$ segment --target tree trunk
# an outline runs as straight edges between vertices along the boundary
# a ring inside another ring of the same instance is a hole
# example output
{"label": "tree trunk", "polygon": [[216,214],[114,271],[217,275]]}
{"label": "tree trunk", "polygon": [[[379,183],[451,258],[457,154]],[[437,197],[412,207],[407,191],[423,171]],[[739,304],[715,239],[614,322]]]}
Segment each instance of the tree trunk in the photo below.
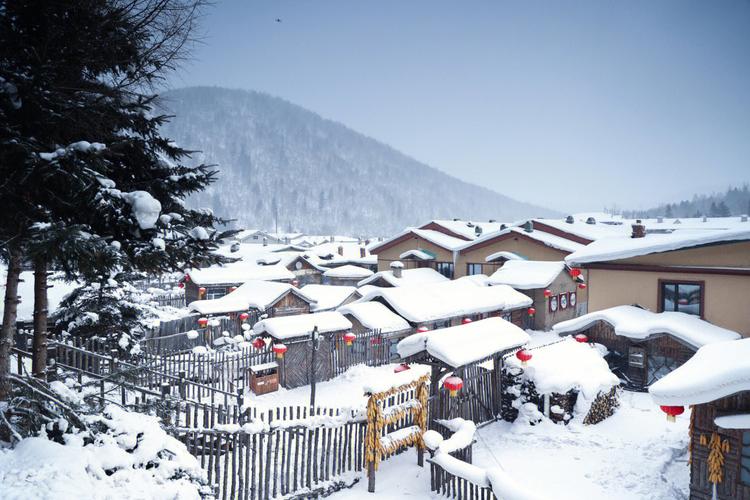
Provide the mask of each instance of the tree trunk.
{"label": "tree trunk", "polygon": [[46,378],[47,350],[47,318],[48,314],[47,261],[40,257],[34,264],[34,304],[33,325],[34,329],[33,336],[33,349],[32,372],[33,376],[45,380]]}
{"label": "tree trunk", "polygon": [[20,252],[15,248],[9,247],[9,261],[7,271],[6,288],[4,302],[4,308],[2,324],[2,329],[0,335],[0,401],[7,399],[10,393],[10,384],[8,380],[8,375],[10,372],[10,354],[14,335],[16,330],[18,298],[18,287],[21,269],[21,259]]}

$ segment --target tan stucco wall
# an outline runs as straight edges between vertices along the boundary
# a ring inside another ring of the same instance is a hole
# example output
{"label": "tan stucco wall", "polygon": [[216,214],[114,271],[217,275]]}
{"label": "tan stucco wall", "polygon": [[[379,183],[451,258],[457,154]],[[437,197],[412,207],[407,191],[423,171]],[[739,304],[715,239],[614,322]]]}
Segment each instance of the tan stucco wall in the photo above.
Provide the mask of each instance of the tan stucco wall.
{"label": "tan stucco wall", "polygon": [[[436,261],[445,262],[453,262],[453,257],[452,252],[444,249],[430,242],[415,236],[414,237],[387,249],[377,253],[378,263],[378,271],[385,271],[390,269],[391,262],[400,260],[400,255],[406,251],[418,248],[428,250],[436,255]],[[417,267],[413,261],[404,261],[407,268]]]}
{"label": "tan stucco wall", "polygon": [[750,242],[735,243],[700,247],[696,248],[660,253],[613,261],[613,263],[636,264],[666,265],[677,266],[682,265],[714,267],[733,267],[750,268]]}
{"label": "tan stucco wall", "polygon": [[[485,260],[487,256],[500,251],[507,251],[519,254],[530,260],[551,261],[562,261],[568,253],[547,246],[540,242],[535,242],[519,237],[513,237],[473,250],[469,250],[459,255],[457,260],[455,277],[466,276],[466,268],[468,263],[478,263],[487,264]],[[496,266],[484,266],[485,274],[490,274],[496,270]]]}
{"label": "tan stucco wall", "polygon": [[658,279],[681,281],[704,281],[704,318],[714,324],[739,332],[744,337],[750,337],[750,277],[707,274],[650,272],[590,269],[585,272],[588,276],[588,310],[591,312],[619,305],[639,304],[653,311],[658,311]]}

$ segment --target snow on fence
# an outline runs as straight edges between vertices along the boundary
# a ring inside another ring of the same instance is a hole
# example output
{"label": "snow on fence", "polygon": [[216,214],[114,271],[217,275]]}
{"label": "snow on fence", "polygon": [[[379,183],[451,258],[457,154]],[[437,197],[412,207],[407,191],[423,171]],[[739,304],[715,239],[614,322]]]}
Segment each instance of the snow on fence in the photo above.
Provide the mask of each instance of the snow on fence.
{"label": "snow on fence", "polygon": [[[493,367],[485,364],[472,364],[464,367],[459,371],[455,372],[463,381],[463,387],[457,396],[451,397],[446,389],[439,389],[436,394],[430,396],[429,412],[429,420],[430,428],[434,430],[436,420],[455,418],[459,417],[480,424],[495,420],[501,411],[500,393],[499,388],[493,388],[494,378]],[[442,427],[436,428],[442,431]]]}
{"label": "snow on fence", "polygon": [[207,474],[209,483],[214,484],[216,499],[262,499],[279,497],[297,493],[313,493],[316,487],[333,484],[334,489],[354,474],[363,470],[363,446],[366,424],[360,414],[351,411],[318,408],[313,413],[306,407],[286,407],[268,411],[265,415],[255,415],[245,424],[218,425],[211,429],[176,429],[172,430],[186,445],[189,452],[197,458]]}

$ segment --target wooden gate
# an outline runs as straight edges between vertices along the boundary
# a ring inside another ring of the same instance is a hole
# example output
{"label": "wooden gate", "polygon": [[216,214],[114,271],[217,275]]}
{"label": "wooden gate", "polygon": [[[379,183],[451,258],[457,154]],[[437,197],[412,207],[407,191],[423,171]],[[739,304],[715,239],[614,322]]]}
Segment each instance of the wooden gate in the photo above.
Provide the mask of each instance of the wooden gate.
{"label": "wooden gate", "polygon": [[285,388],[289,389],[311,384],[311,379],[310,367],[315,356],[315,380],[319,382],[328,380],[334,377],[331,352],[333,348],[333,343],[330,336],[320,334],[319,345],[317,352],[313,353],[313,344],[311,340],[300,339],[286,344],[288,349],[284,357],[283,365],[282,384]]}

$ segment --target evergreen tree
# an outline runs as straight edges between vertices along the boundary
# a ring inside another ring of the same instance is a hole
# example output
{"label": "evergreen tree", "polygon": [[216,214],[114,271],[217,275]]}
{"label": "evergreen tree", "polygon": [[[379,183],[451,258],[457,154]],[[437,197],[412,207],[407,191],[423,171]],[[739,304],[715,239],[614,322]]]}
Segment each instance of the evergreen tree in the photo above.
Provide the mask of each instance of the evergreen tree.
{"label": "evergreen tree", "polygon": [[717,205],[714,201],[712,201],[710,207],[709,212],[709,216],[714,217],[718,217],[719,215],[719,211]]}
{"label": "evergreen tree", "polygon": [[666,205],[665,216],[667,218],[673,218],[674,216],[672,208],[673,207],[669,204]]}
{"label": "evergreen tree", "polygon": [[[56,2],[11,2],[0,9],[0,104],[3,121],[0,132],[0,175],[3,179],[0,195],[12,212],[7,214],[14,224],[3,222],[0,232],[35,265],[35,350],[39,350],[34,372],[43,377],[46,322],[46,276],[50,267],[62,269],[69,276],[103,284],[116,272],[139,270],[155,273],[222,260],[212,253],[222,235],[213,229],[218,220],[209,212],[187,209],[183,199],[214,181],[215,173],[209,166],[186,167],[182,163],[190,154],[158,133],[166,117],[157,113],[152,88],[185,52],[202,2],[198,0],[136,0],[124,3],[113,0],[67,0]],[[2,342],[9,342],[12,332],[11,315],[5,314]],[[6,359],[0,359],[0,371],[8,364]],[[15,299],[6,295],[6,303]]]}
{"label": "evergreen tree", "polygon": [[722,217],[729,217],[731,214],[730,210],[727,205],[723,200],[721,200],[716,207],[717,207],[717,216]]}

